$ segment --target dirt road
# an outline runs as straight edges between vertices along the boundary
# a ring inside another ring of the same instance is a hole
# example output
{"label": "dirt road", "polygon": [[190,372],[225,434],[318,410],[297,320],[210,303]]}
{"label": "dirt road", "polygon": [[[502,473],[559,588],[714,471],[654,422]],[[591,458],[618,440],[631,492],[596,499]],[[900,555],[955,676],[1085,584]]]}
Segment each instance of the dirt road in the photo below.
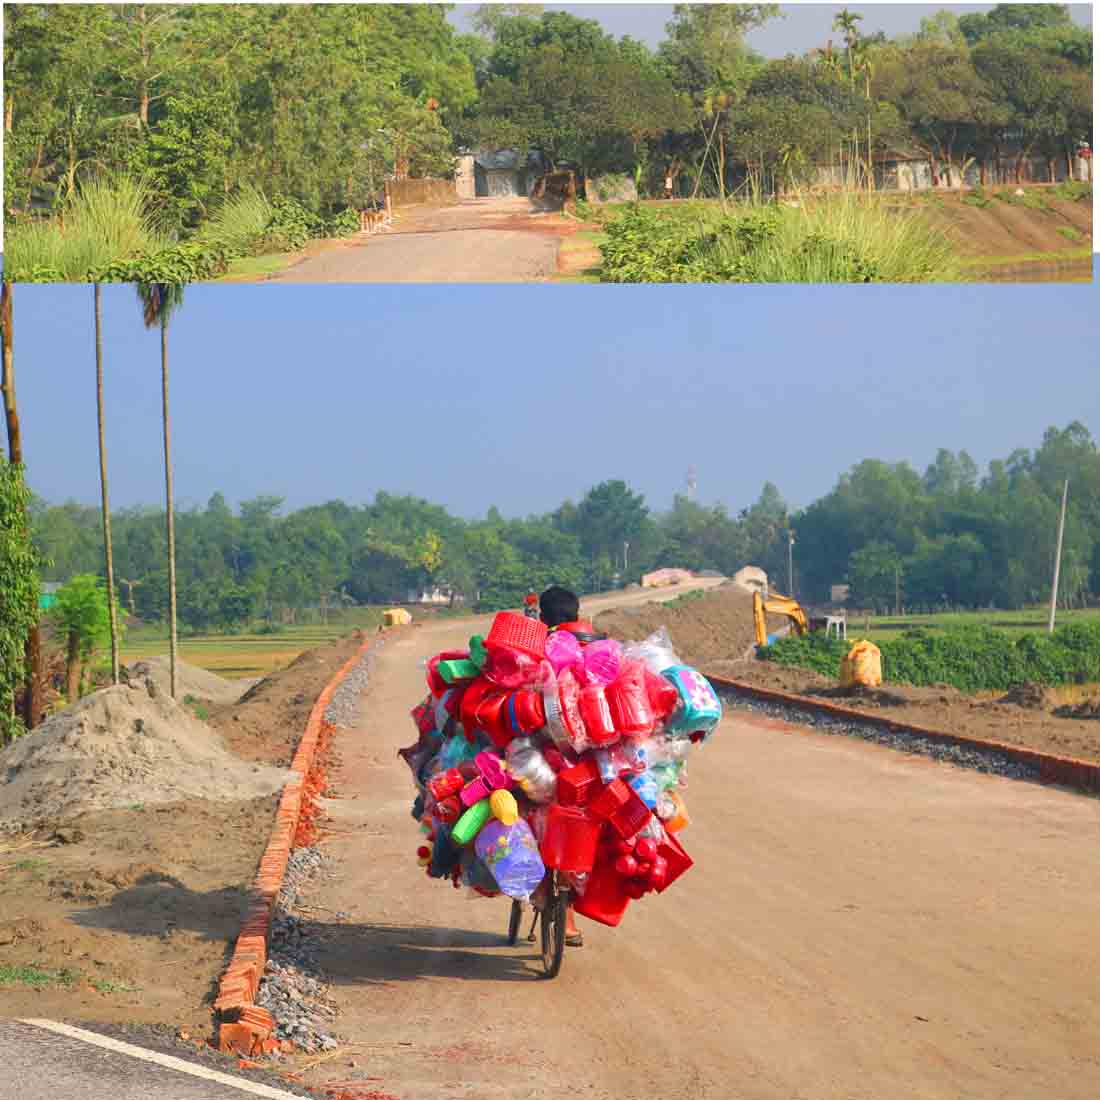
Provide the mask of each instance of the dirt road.
{"label": "dirt road", "polygon": [[437,282],[525,282],[545,279],[556,273],[561,224],[560,216],[535,212],[526,199],[478,199],[443,208],[414,208],[398,213],[392,231],[333,245],[275,277],[276,281],[305,283],[328,282]]}
{"label": "dirt road", "polygon": [[309,1082],[361,1080],[393,1100],[465,1096],[522,1098],[561,1092],[601,1100],[736,1098],[740,1100],[925,1100],[1051,1097],[1086,1100],[1100,1094],[1095,920],[1100,900],[1100,801],[962,770],[859,742],[810,734],[764,719],[730,718],[693,760],[687,796],[694,820],[684,839],[698,865],[666,894],[638,902],[615,931],[585,922],[586,947],[569,951],[560,979],[541,982],[532,948],[504,944],[507,905],[501,900],[474,900],[424,876],[416,865],[410,777],[394,751],[413,738],[408,711],[424,690],[420,659],[469,635],[469,622],[413,629],[378,652],[360,729],[343,734],[331,813],[340,831],[327,845],[340,867],[310,903],[351,916],[328,924],[320,962],[332,978],[353,1066],[342,1060],[313,1069]]}

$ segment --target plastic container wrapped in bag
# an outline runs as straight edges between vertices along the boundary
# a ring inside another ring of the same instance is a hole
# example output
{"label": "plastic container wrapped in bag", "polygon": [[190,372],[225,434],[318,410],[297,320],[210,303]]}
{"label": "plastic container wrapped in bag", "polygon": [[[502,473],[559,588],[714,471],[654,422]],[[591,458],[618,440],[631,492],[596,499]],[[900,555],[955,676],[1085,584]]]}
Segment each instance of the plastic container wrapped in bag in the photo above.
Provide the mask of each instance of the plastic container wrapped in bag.
{"label": "plastic container wrapped in bag", "polygon": [[545,875],[545,869],[534,834],[526,821],[520,819],[507,826],[499,820],[490,821],[480,832],[475,843],[475,850],[480,860],[488,867],[501,891],[514,899],[527,901]]}
{"label": "plastic container wrapped in bag", "polygon": [[557,775],[530,738],[515,738],[510,743],[506,751],[506,760],[509,773],[516,781],[523,793],[532,801],[538,803],[549,803],[555,798],[557,787]]}

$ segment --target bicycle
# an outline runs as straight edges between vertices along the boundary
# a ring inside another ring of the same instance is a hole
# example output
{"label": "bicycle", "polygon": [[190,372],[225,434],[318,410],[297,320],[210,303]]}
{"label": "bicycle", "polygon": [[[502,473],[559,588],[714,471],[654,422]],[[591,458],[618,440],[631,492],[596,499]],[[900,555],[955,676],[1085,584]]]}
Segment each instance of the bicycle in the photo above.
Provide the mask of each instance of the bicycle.
{"label": "bicycle", "polygon": [[[535,914],[528,940],[534,943],[536,924],[541,928],[541,958],[545,978],[554,979],[560,971],[564,955],[567,911],[571,901],[572,889],[559,882],[558,871],[550,871],[536,894],[542,893],[541,904],[532,903]],[[513,899],[510,914],[508,932],[508,945],[513,946],[517,943],[525,903]]]}

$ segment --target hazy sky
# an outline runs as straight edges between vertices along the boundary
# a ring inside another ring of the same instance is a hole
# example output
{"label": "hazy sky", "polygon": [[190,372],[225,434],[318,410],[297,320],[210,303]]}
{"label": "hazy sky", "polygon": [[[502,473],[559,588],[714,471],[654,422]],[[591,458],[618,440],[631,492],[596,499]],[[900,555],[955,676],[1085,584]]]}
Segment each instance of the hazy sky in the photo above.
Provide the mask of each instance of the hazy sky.
{"label": "hazy sky", "polygon": [[[1100,395],[1094,359],[1100,335],[1095,286],[889,287],[302,286],[192,287],[169,333],[176,489],[180,504],[203,503],[218,489],[234,502],[263,493],[284,495],[290,507],[335,498],[361,504],[379,489],[424,496],[464,516],[482,515],[493,504],[509,515],[546,511],[603,479],[623,478],[663,510],[696,466],[700,500],[741,508],[771,479],[796,507],[830,490],[840,472],[868,455],[926,467],[939,447],[966,448],[979,463],[1039,444],[1044,428],[1078,419],[1100,434]],[[31,486],[48,500],[98,500],[91,286],[17,286],[14,329],[17,391]],[[162,501],[158,333],[143,329],[134,291],[126,286],[104,288],[109,464],[114,506]]]}
{"label": "hazy sky", "polygon": [[[823,45],[830,37],[839,42],[839,35],[831,29],[834,16],[845,4],[783,4],[783,17],[771,21],[748,36],[747,41],[764,56],[781,57],[789,53],[800,54],[813,47]],[[665,26],[672,18],[673,4],[624,3],[620,4],[545,4],[544,9],[568,11],[582,17],[597,19],[616,38],[628,34],[655,47],[665,36]],[[946,8],[959,14],[990,10],[994,4],[903,4],[872,2],[846,5],[864,16],[859,28],[867,35],[883,29],[889,36],[918,31],[921,18]],[[459,4],[451,13],[451,20],[464,30],[470,29],[470,19],[479,4]],[[1070,9],[1074,19],[1081,24],[1092,24],[1091,4],[1072,4]]]}

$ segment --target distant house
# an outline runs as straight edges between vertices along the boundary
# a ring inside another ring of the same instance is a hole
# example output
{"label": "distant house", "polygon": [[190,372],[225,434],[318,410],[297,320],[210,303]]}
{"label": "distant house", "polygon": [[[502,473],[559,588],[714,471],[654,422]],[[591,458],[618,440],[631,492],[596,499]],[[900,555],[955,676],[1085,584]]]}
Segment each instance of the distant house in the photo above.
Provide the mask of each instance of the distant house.
{"label": "distant house", "polygon": [[832,604],[845,604],[849,598],[850,592],[850,586],[847,584],[833,584],[830,590],[830,600]]}
{"label": "distant house", "polygon": [[516,149],[482,150],[465,151],[456,160],[456,185],[460,198],[487,197],[528,197],[536,181],[547,168],[542,157],[537,151],[529,151],[525,157]]}
{"label": "distant house", "polygon": [[458,603],[463,602],[463,595],[454,592],[448,587],[438,585],[428,590],[408,590],[406,603],[411,604],[439,606],[440,605],[448,605],[453,602]]}
{"label": "distant house", "polygon": [[693,573],[688,570],[677,568],[665,568],[643,575],[641,582],[643,588],[661,587],[679,584],[693,579]]}

